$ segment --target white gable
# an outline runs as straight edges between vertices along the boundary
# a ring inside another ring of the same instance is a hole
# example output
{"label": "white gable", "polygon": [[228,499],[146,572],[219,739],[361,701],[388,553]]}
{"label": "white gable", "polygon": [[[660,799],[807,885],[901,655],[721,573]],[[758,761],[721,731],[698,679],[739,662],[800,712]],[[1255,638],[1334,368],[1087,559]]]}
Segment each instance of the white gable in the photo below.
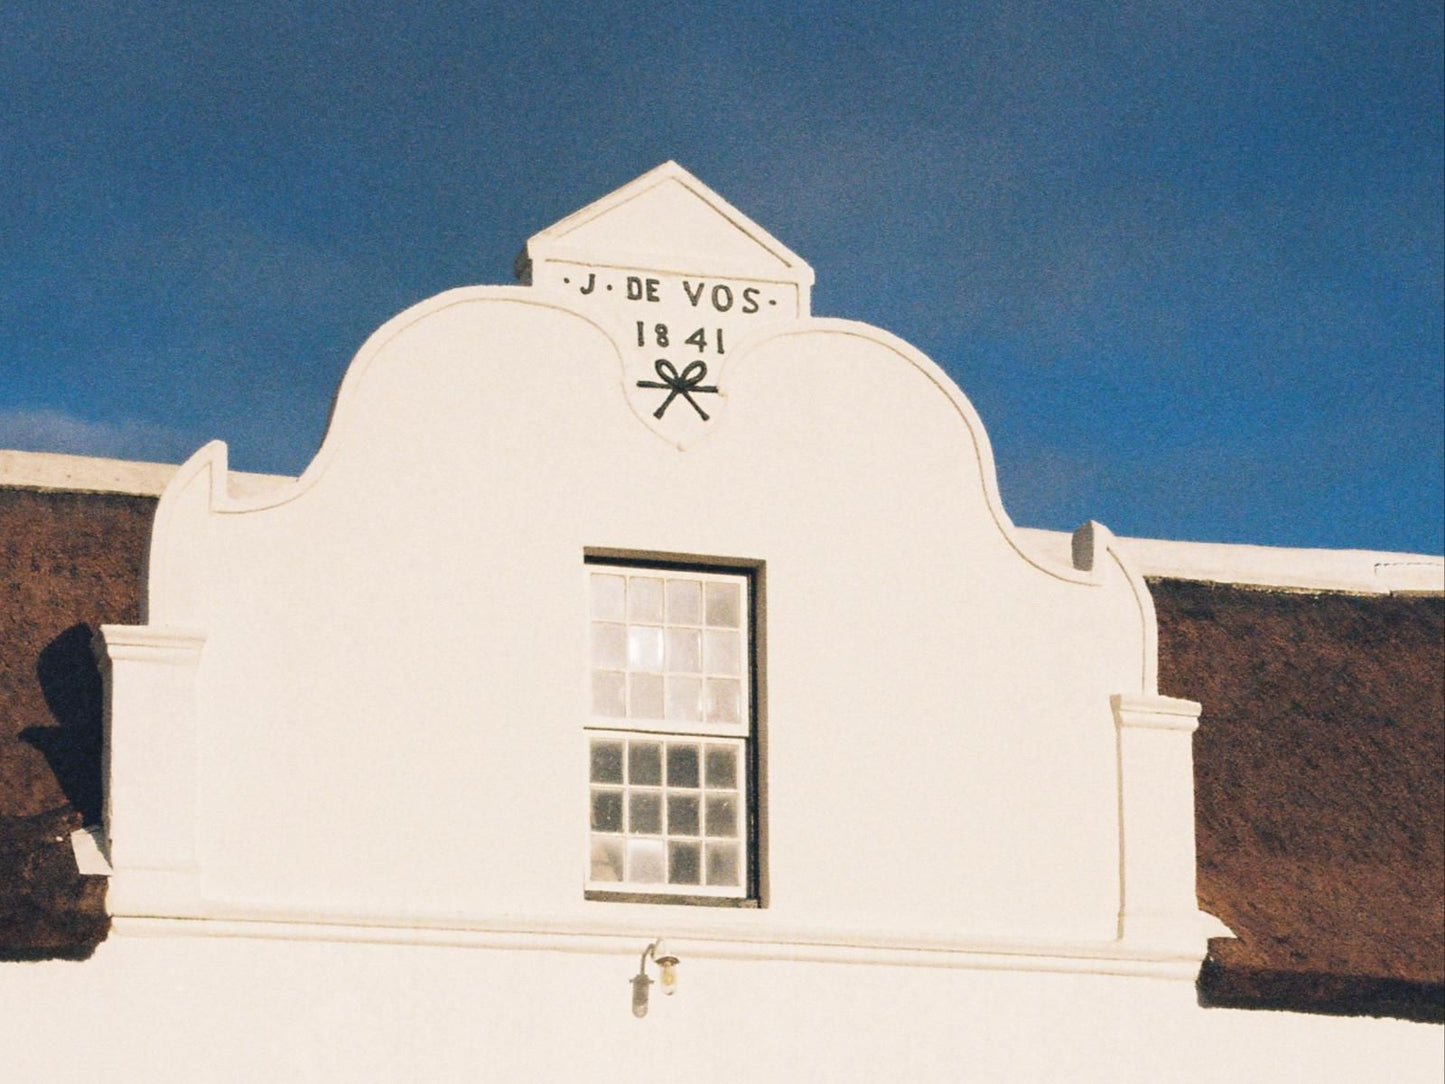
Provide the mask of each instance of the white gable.
{"label": "white gable", "polygon": [[786,282],[799,285],[802,298],[799,314],[807,314],[807,292],[813,281],[812,269],[781,243],[676,163],[668,162],[533,236],[527,243],[522,262],[533,283],[543,279],[543,269],[552,264],[598,264],[676,273],[710,273],[718,276]]}
{"label": "white gable", "polygon": [[[806,266],[675,166],[668,165],[532,240],[532,286],[456,289],[401,313],[367,341],[344,380],[322,452],[297,482],[250,500],[226,492],[225,446],[212,443],[180,470],[161,499],[151,551],[146,626],[104,630],[113,676],[109,829],[114,913],[518,930],[632,935],[664,921],[720,943],[892,946],[896,951],[1017,952],[1120,969],[1162,961],[1190,975],[1205,946],[1194,903],[1189,738],[1199,706],[1156,696],[1153,615],[1147,592],[1101,527],[1081,530],[1071,566],[1040,563],[1021,546],[999,500],[988,439],[971,405],[938,367],[899,339],[865,325],[808,316]],[[592,899],[583,890],[589,836],[586,724],[595,707],[584,560],[596,557],[746,570],[756,591],[757,699],[747,811],[757,875],[737,909]]]}

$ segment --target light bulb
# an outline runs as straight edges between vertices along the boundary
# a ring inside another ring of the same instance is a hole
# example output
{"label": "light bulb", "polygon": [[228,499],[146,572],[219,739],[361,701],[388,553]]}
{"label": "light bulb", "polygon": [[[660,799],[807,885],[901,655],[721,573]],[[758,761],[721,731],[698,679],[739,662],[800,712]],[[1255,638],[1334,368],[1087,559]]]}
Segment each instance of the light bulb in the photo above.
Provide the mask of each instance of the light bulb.
{"label": "light bulb", "polygon": [[676,957],[669,955],[657,958],[657,962],[661,970],[661,982],[663,993],[669,996],[676,992],[677,975],[675,970],[679,961]]}

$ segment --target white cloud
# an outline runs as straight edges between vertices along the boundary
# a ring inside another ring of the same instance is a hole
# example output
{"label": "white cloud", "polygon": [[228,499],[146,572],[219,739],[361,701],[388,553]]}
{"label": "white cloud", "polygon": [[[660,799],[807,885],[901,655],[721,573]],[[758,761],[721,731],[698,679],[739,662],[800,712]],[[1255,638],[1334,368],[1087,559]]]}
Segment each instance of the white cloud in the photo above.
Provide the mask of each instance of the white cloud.
{"label": "white cloud", "polygon": [[161,425],[138,419],[124,419],[114,422],[91,420],[50,408],[0,408],[0,449],[45,452],[163,462],[181,462],[203,443],[190,435]]}

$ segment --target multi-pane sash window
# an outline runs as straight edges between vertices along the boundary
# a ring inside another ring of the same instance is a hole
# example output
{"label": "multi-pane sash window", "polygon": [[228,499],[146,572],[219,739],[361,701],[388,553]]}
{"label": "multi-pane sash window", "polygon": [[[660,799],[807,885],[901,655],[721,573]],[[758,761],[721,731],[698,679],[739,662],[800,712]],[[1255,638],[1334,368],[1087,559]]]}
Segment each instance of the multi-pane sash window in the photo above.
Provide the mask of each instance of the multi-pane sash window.
{"label": "multi-pane sash window", "polygon": [[745,898],[749,892],[751,708],[750,582],[747,574],[589,563],[587,567],[590,607],[589,833],[590,851],[587,887],[590,892]]}

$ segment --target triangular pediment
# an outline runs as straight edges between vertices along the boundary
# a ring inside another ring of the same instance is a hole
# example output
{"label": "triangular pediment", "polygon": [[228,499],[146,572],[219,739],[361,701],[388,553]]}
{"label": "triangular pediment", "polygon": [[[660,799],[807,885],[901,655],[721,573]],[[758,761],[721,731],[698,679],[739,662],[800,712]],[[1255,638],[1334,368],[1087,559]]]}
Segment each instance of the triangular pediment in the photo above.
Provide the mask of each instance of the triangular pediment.
{"label": "triangular pediment", "polygon": [[518,267],[524,279],[531,280],[542,264],[558,263],[634,268],[674,274],[702,274],[794,283],[805,296],[814,279],[812,269],[787,247],[676,163],[669,161],[531,237]]}

